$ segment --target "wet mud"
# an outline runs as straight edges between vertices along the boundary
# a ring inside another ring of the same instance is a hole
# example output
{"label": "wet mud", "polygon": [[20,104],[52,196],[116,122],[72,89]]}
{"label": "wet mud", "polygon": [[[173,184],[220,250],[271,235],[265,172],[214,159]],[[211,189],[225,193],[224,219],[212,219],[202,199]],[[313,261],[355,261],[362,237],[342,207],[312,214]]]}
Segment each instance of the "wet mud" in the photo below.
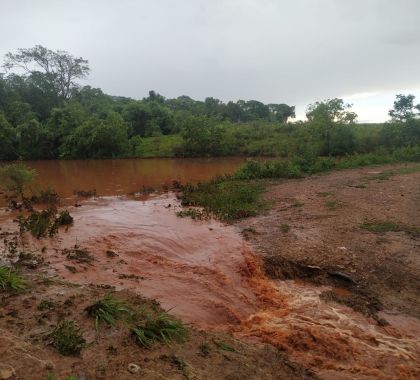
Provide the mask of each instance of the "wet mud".
{"label": "wet mud", "polygon": [[[416,318],[407,322],[403,315],[389,316],[384,310],[380,317],[388,322],[380,325],[377,320],[322,295],[329,292],[344,299],[352,296],[347,286],[343,286],[343,277],[333,276],[316,267],[299,266],[267,260],[263,261],[250,244],[243,239],[237,227],[213,221],[193,221],[187,218],[178,218],[175,213],[180,207],[175,198],[169,194],[142,201],[123,198],[103,198],[70,210],[74,218],[74,226],[61,230],[57,238],[36,240],[26,236],[27,246],[42,250],[47,263],[57,275],[69,281],[81,284],[101,284],[114,287],[118,290],[127,289],[158,300],[162,307],[198,328],[232,333],[235,337],[249,341],[269,343],[283,351],[293,360],[326,379],[355,379],[384,378],[406,379],[419,377],[420,341],[420,324]],[[74,260],[68,252],[75,246],[88,251],[93,260]],[[305,277],[324,278],[317,284],[304,282]],[[10,221],[3,223],[4,229],[15,227]]]}

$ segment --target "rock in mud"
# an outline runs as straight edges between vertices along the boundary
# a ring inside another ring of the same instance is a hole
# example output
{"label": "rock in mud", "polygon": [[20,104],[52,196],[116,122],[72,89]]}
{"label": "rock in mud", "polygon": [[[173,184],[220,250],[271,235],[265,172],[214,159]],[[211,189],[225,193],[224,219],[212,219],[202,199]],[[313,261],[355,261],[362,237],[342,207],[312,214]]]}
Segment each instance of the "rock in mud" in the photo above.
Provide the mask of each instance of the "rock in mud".
{"label": "rock in mud", "polygon": [[130,373],[135,374],[139,372],[140,370],[140,366],[136,364],[132,363],[130,363],[127,368]]}

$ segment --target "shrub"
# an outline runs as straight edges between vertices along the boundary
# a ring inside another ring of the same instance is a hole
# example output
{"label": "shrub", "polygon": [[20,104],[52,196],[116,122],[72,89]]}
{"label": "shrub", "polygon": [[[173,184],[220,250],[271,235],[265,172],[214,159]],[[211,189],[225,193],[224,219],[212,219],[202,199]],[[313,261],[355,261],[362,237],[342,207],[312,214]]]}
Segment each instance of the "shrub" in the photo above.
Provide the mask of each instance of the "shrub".
{"label": "shrub", "polygon": [[66,355],[74,355],[80,353],[81,350],[86,342],[82,335],[78,326],[76,322],[68,320],[63,320],[58,324],[54,330],[51,335],[52,340],[52,344],[61,354]]}
{"label": "shrub", "polygon": [[49,207],[48,209],[40,211],[33,211],[30,215],[26,217],[22,215],[18,216],[15,221],[19,224],[20,229],[21,233],[28,231],[35,237],[38,239],[48,236],[53,237],[58,231],[58,227],[64,225],[68,225],[73,223],[73,219],[67,210],[60,211],[57,216],[55,207]]}
{"label": "shrub", "polygon": [[0,183],[2,187],[6,190],[15,192],[23,200],[24,195],[24,191],[26,187],[34,178],[36,174],[36,171],[21,163],[15,163],[13,164],[8,164],[0,167]]}

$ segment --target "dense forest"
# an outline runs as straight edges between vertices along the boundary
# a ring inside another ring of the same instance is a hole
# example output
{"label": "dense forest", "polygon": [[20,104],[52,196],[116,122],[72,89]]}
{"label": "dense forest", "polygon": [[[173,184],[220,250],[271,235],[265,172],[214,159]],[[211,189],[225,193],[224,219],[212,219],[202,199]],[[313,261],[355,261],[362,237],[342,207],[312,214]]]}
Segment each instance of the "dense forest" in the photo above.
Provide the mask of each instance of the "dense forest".
{"label": "dense forest", "polygon": [[411,95],[398,95],[390,112],[390,121],[383,124],[358,124],[356,115],[342,99],[331,99],[308,105],[306,122],[290,122],[295,116],[295,108],[286,104],[264,104],[256,100],[223,102],[210,96],[201,102],[186,96],[168,99],[152,90],[147,97],[140,100],[104,94],[100,89],[79,85],[80,81],[88,76],[90,70],[87,60],[73,56],[65,51],[53,51],[39,45],[29,49],[19,49],[17,53],[6,53],[3,66],[5,72],[0,75],[0,160],[76,158],[147,157],[185,157],[234,155],[290,157],[295,156],[338,156],[382,150],[391,150],[396,147],[420,144],[420,105],[415,105],[415,98]]}

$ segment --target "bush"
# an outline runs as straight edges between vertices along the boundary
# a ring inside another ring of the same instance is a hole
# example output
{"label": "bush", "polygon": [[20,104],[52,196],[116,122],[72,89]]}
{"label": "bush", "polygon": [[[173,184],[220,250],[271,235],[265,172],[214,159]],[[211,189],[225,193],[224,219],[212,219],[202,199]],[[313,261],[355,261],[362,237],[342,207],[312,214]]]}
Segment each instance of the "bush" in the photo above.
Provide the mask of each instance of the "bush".
{"label": "bush", "polygon": [[82,335],[78,326],[76,322],[68,320],[63,320],[58,324],[54,330],[51,335],[52,340],[52,344],[61,354],[66,355],[74,355],[80,353],[81,350],[86,342]]}
{"label": "bush", "polygon": [[73,223],[73,219],[67,210],[60,211],[57,216],[55,207],[49,207],[48,209],[40,211],[34,211],[26,217],[22,215],[18,216],[15,221],[19,224],[20,229],[21,233],[28,231],[35,237],[38,239],[48,236],[53,237],[58,231],[58,227],[64,225],[69,225]]}
{"label": "bush", "polygon": [[21,163],[15,163],[13,164],[8,164],[0,167],[0,185],[3,189],[14,192],[21,197],[22,201],[24,196],[24,191],[26,187],[34,178],[36,174],[36,171]]}

